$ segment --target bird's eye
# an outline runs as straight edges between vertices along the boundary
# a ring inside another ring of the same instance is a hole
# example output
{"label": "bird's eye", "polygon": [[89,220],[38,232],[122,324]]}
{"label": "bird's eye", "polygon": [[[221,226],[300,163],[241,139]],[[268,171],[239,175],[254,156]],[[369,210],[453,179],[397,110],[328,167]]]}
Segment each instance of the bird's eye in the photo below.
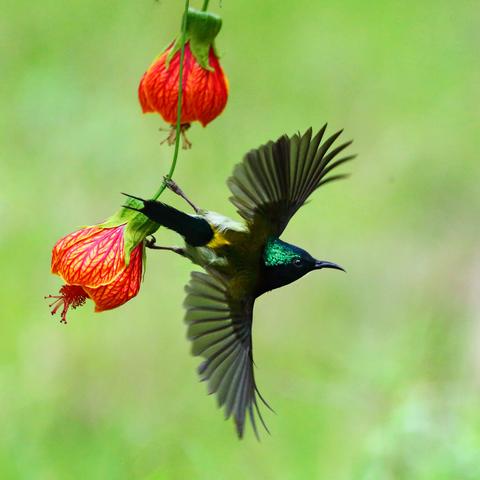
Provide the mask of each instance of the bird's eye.
{"label": "bird's eye", "polygon": [[303,259],[298,258],[294,260],[293,263],[296,267],[301,267],[303,263],[302,260]]}

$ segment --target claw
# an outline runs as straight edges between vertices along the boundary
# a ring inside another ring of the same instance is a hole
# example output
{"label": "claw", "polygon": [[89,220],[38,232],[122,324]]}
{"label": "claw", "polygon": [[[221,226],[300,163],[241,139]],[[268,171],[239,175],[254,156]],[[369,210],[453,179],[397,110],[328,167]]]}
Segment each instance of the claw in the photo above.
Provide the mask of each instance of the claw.
{"label": "claw", "polygon": [[163,180],[164,180],[166,187],[173,192],[179,195],[183,195],[183,191],[180,188],[176,183],[176,182],[171,179],[167,176],[165,175]]}
{"label": "claw", "polygon": [[154,235],[151,235],[150,238],[146,239],[145,244],[145,245],[147,248],[151,248],[155,247],[156,243],[156,239]]}
{"label": "claw", "polygon": [[181,188],[177,185],[175,181],[167,176],[164,176],[164,183],[167,188],[171,191],[183,198],[193,209],[197,214],[198,214],[200,210],[196,207],[194,203],[187,197]]}

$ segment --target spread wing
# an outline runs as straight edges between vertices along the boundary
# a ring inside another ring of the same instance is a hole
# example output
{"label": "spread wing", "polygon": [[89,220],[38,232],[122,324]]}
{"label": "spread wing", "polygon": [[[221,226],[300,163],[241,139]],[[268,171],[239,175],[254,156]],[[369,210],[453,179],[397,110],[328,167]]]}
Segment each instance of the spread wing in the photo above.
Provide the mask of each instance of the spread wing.
{"label": "spread wing", "polygon": [[187,337],[192,341],[192,355],[205,357],[199,367],[198,372],[202,380],[207,382],[209,394],[216,393],[219,407],[224,407],[226,419],[233,415],[238,436],[242,438],[247,413],[258,439],[255,417],[259,418],[264,427],[268,431],[258,407],[257,398],[267,405],[257,389],[254,378],[251,334],[254,297],[249,295],[238,300],[232,296],[225,279],[215,272],[208,273],[192,272],[190,281],[186,288],[187,295],[184,304],[186,311],[185,321],[188,325]]}
{"label": "spread wing", "polygon": [[227,183],[233,195],[230,200],[237,208],[240,215],[254,227],[257,222],[268,226],[269,235],[280,236],[290,219],[305,202],[312,192],[322,185],[347,176],[342,174],[328,175],[337,167],[355,157],[351,155],[334,160],[351,142],[347,142],[330,149],[341,133],[337,132],[323,141],[326,125],[312,138],[312,128],[302,135],[296,134],[290,137],[284,135],[275,142],[270,142],[247,153],[241,163],[236,165],[232,176],[228,179]]}

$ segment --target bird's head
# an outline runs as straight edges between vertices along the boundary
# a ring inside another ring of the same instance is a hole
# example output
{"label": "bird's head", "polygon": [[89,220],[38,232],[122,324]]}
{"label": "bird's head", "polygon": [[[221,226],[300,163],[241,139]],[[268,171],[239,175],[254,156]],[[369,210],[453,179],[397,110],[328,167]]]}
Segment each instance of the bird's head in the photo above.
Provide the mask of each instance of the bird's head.
{"label": "bird's head", "polygon": [[306,251],[294,245],[282,241],[276,238],[270,238],[265,245],[261,261],[262,272],[259,290],[259,294],[275,289],[293,282],[297,280],[313,270],[319,270],[325,268],[335,269],[345,271],[341,266],[331,262],[318,260],[313,257]]}

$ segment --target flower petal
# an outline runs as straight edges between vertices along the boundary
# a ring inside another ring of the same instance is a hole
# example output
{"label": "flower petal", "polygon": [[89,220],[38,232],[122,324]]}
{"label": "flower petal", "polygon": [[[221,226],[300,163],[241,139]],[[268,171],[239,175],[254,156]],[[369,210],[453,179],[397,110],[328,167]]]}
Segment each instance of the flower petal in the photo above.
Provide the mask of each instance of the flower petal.
{"label": "flower petal", "polygon": [[[178,87],[180,60],[180,51],[177,51],[170,60],[167,68],[166,61],[172,47],[169,47],[166,51],[161,54],[152,64],[142,78],[139,87],[139,100],[144,113],[155,111],[159,113],[166,122],[172,124],[176,123],[177,115]],[[190,70],[196,62],[192,55],[188,41],[185,46],[183,75],[183,79],[184,94],[182,104],[181,123],[189,123],[197,119],[191,104],[190,97],[188,94],[186,86]]]}
{"label": "flower petal", "polygon": [[228,83],[212,47],[209,54],[209,62],[214,71],[205,70],[197,62],[192,69],[191,73],[187,79],[186,90],[189,94],[190,101],[194,112],[195,119],[199,121],[205,126],[222,113],[226,105],[228,96]]}
{"label": "flower petal", "polygon": [[139,290],[142,276],[142,268],[143,246],[141,242],[132,252],[129,264],[117,278],[109,284],[94,288],[84,287],[84,289],[95,303],[96,307],[94,311],[98,312],[115,308],[125,303],[132,298],[136,296]]}
{"label": "flower petal", "polygon": [[124,248],[124,225],[112,228],[89,227],[72,233],[60,239],[54,247],[52,253],[52,272],[60,275],[70,285],[81,285],[85,287],[96,287],[110,283],[125,269]]}
{"label": "flower petal", "polygon": [[98,228],[94,226],[92,227],[87,227],[71,233],[61,238],[54,246],[52,250],[51,269],[53,274],[57,274],[59,265],[61,262],[64,252],[71,248],[74,245],[79,242],[81,242],[97,234]]}
{"label": "flower petal", "polygon": [[147,74],[147,71],[143,76],[140,82],[138,90],[138,95],[142,110],[143,113],[149,113],[154,112],[154,110],[151,106],[146,93],[144,83],[145,78]]}

